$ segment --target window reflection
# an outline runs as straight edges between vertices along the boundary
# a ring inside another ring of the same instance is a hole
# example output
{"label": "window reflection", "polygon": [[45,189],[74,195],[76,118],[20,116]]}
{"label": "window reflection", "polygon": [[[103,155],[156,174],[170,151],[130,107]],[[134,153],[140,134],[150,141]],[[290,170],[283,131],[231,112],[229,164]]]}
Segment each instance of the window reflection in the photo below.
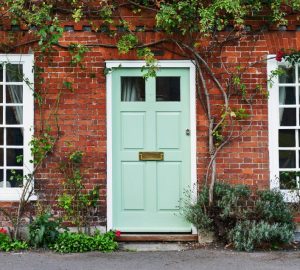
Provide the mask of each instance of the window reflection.
{"label": "window reflection", "polygon": [[121,77],[121,101],[131,102],[140,101],[145,101],[145,79],[142,77]]}
{"label": "window reflection", "polygon": [[279,147],[295,147],[295,130],[287,130],[281,129],[283,130],[279,130],[279,134],[278,138],[279,140]]}
{"label": "window reflection", "polygon": [[291,104],[296,104],[295,91],[295,87],[279,87],[279,103],[280,105]]}
{"label": "window reflection", "polygon": [[280,184],[280,189],[293,189],[297,188],[297,175],[299,175],[299,172],[280,172],[279,180]]}
{"label": "window reflection", "polygon": [[9,82],[22,82],[23,80],[23,65],[21,64],[7,64],[6,67],[6,81]]}
{"label": "window reflection", "polygon": [[292,150],[280,150],[279,153],[279,167],[282,168],[295,168],[296,164],[296,152]]}
{"label": "window reflection", "polygon": [[280,125],[283,126],[295,126],[296,124],[296,108],[281,108],[279,109]]}
{"label": "window reflection", "polygon": [[156,80],[156,101],[180,101],[180,77],[157,77]]}
{"label": "window reflection", "polygon": [[294,67],[280,66],[280,69],[284,70],[284,73],[280,75],[279,76],[279,83],[295,83],[295,69]]}

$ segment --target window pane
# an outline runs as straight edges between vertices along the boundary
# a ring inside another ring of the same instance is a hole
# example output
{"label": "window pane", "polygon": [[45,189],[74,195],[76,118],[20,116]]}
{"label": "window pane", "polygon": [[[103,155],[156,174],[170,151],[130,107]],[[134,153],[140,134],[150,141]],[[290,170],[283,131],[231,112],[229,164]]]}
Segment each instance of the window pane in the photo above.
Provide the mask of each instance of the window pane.
{"label": "window pane", "polygon": [[6,124],[22,124],[23,122],[23,106],[10,106],[6,107]]}
{"label": "window pane", "polygon": [[0,169],[0,188],[3,187],[4,187],[4,182],[3,171],[4,170]]}
{"label": "window pane", "polygon": [[23,160],[22,158],[20,162],[17,162],[17,157],[23,155],[23,149],[6,149],[7,155],[7,166],[23,166]]}
{"label": "window pane", "polygon": [[295,126],[296,124],[296,108],[281,108],[279,109],[280,125],[283,126]]}
{"label": "window pane", "polygon": [[295,87],[279,87],[279,103],[280,105],[289,104],[296,104],[295,91]]}
{"label": "window pane", "polygon": [[278,135],[279,141],[279,147],[295,147],[295,130],[279,130],[279,137]]}
{"label": "window pane", "polygon": [[4,129],[2,128],[0,128],[0,145],[3,145],[4,139]]}
{"label": "window pane", "polygon": [[296,158],[295,151],[289,150],[279,150],[279,167],[282,168],[295,168],[296,164],[295,159],[296,161]]}
{"label": "window pane", "polygon": [[145,101],[145,79],[142,77],[121,77],[121,101],[131,102],[138,101]]}
{"label": "window pane", "polygon": [[295,172],[280,172],[280,178],[279,176],[280,185],[280,189],[293,189],[297,187],[297,182],[296,177],[297,173]]}
{"label": "window pane", "polygon": [[3,103],[3,85],[0,85],[0,103]]}
{"label": "window pane", "polygon": [[281,66],[279,67],[285,71],[285,73],[279,76],[279,83],[295,83],[295,69],[296,68],[292,67]]}
{"label": "window pane", "polygon": [[3,82],[3,66],[4,65],[0,64],[0,82]]}
{"label": "window pane", "polygon": [[9,82],[22,82],[23,80],[23,66],[20,64],[7,64],[6,67],[6,81]]}
{"label": "window pane", "polygon": [[180,77],[157,77],[156,80],[156,101],[180,101]]}
{"label": "window pane", "polygon": [[6,103],[22,103],[23,101],[23,86],[19,86],[13,85],[15,86],[7,85],[6,88]]}
{"label": "window pane", "polygon": [[7,170],[6,173],[7,174],[6,179],[6,183],[7,187],[22,187],[23,185],[23,170]]}
{"label": "window pane", "polygon": [[15,145],[20,146],[18,145],[23,145],[23,129],[21,128],[7,128],[7,134],[6,136],[7,140],[6,144],[9,145]]}
{"label": "window pane", "polygon": [[0,166],[4,166],[4,152],[3,148],[0,148]]}

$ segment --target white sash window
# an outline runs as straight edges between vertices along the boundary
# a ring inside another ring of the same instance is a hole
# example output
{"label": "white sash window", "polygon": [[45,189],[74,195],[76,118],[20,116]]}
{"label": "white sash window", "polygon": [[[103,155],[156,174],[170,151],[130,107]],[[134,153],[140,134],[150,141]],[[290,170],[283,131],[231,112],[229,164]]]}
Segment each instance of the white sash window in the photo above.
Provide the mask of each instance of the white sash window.
{"label": "white sash window", "polygon": [[29,143],[33,134],[34,103],[33,98],[33,55],[15,55],[0,54],[0,201],[10,201],[17,200],[20,196],[24,182],[24,176],[32,172],[33,166],[30,160],[32,160]]}
{"label": "white sash window", "polygon": [[272,85],[269,85],[269,100],[268,104],[269,114],[269,146],[270,168],[270,178],[271,188],[280,189],[284,195],[287,201],[295,201],[299,199],[300,167],[300,81],[299,66],[292,67],[289,63],[278,62],[274,59],[268,61],[268,73],[269,79],[274,70],[280,68],[285,71],[283,74],[272,78]]}

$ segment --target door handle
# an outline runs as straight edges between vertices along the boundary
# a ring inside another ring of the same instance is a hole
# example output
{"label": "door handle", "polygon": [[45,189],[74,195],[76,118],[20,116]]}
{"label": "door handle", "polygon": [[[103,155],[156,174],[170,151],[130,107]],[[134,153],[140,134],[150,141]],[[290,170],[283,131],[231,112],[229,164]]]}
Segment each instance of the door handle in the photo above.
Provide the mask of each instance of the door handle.
{"label": "door handle", "polygon": [[185,132],[187,136],[190,136],[190,129],[186,129],[186,132]]}

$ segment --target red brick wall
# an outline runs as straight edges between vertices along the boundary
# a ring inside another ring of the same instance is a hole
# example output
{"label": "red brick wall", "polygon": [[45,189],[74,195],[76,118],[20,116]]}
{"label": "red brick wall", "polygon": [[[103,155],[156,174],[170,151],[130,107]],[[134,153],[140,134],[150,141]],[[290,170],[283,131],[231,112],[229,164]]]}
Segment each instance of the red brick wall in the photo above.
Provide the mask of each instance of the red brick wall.
{"label": "red brick wall", "polygon": [[[41,200],[50,205],[54,205],[58,194],[62,191],[62,184],[63,178],[59,171],[58,166],[64,155],[72,149],[77,149],[84,152],[84,163],[82,168],[87,188],[90,189],[96,185],[100,185],[100,202],[101,206],[96,223],[105,225],[106,213],[106,83],[104,72],[105,60],[136,59],[133,53],[126,55],[119,55],[117,50],[98,47],[93,48],[86,55],[82,64],[86,67],[69,67],[70,55],[65,49],[57,47],[57,51],[53,53],[39,65],[44,68],[43,76],[45,80],[42,86],[36,81],[36,89],[46,89],[44,111],[45,115],[49,114],[59,91],[63,91],[58,112],[61,135],[54,152],[44,163],[36,178],[36,186]],[[269,187],[268,141],[268,116],[267,99],[262,95],[257,95],[253,104],[253,122],[251,128],[244,134],[221,151],[218,157],[218,179],[232,183],[246,184],[260,189]],[[283,32],[275,31],[263,33],[255,43],[252,38],[234,45],[230,44],[222,50],[221,58],[212,57],[209,61],[216,71],[221,71],[220,60],[230,69],[238,63],[245,64],[259,60],[269,54],[273,54],[282,48],[300,48],[300,32],[292,30]],[[197,153],[197,173],[199,182],[202,182],[207,164],[207,121],[199,102],[197,102]],[[82,24],[75,26],[75,32],[65,32],[60,44],[68,45],[73,42],[80,42],[84,44],[110,43],[114,41],[102,33],[81,31]],[[250,69],[244,76],[249,91],[254,88],[256,84],[263,84],[266,88],[266,63],[262,63]],[[164,34],[152,31],[140,34],[144,42],[152,42],[161,38]],[[166,51],[159,59],[178,59],[178,56]],[[73,82],[74,94],[64,88],[63,81]],[[35,48],[34,43],[19,48],[16,52],[27,53],[30,47]],[[214,103],[218,104],[220,100],[220,93],[214,89]],[[38,131],[41,124],[38,111],[36,111],[36,130]],[[28,35],[20,34],[20,43],[31,39]],[[232,107],[240,107],[239,100],[232,100]],[[4,31],[0,31],[0,38],[8,34]],[[5,225],[4,219],[0,217],[0,226]],[[224,79],[227,75],[223,73],[219,75]],[[135,25],[146,23],[141,21]],[[9,203],[0,203],[9,206]],[[70,148],[69,143],[73,144]],[[40,54],[36,53],[36,57]]]}

